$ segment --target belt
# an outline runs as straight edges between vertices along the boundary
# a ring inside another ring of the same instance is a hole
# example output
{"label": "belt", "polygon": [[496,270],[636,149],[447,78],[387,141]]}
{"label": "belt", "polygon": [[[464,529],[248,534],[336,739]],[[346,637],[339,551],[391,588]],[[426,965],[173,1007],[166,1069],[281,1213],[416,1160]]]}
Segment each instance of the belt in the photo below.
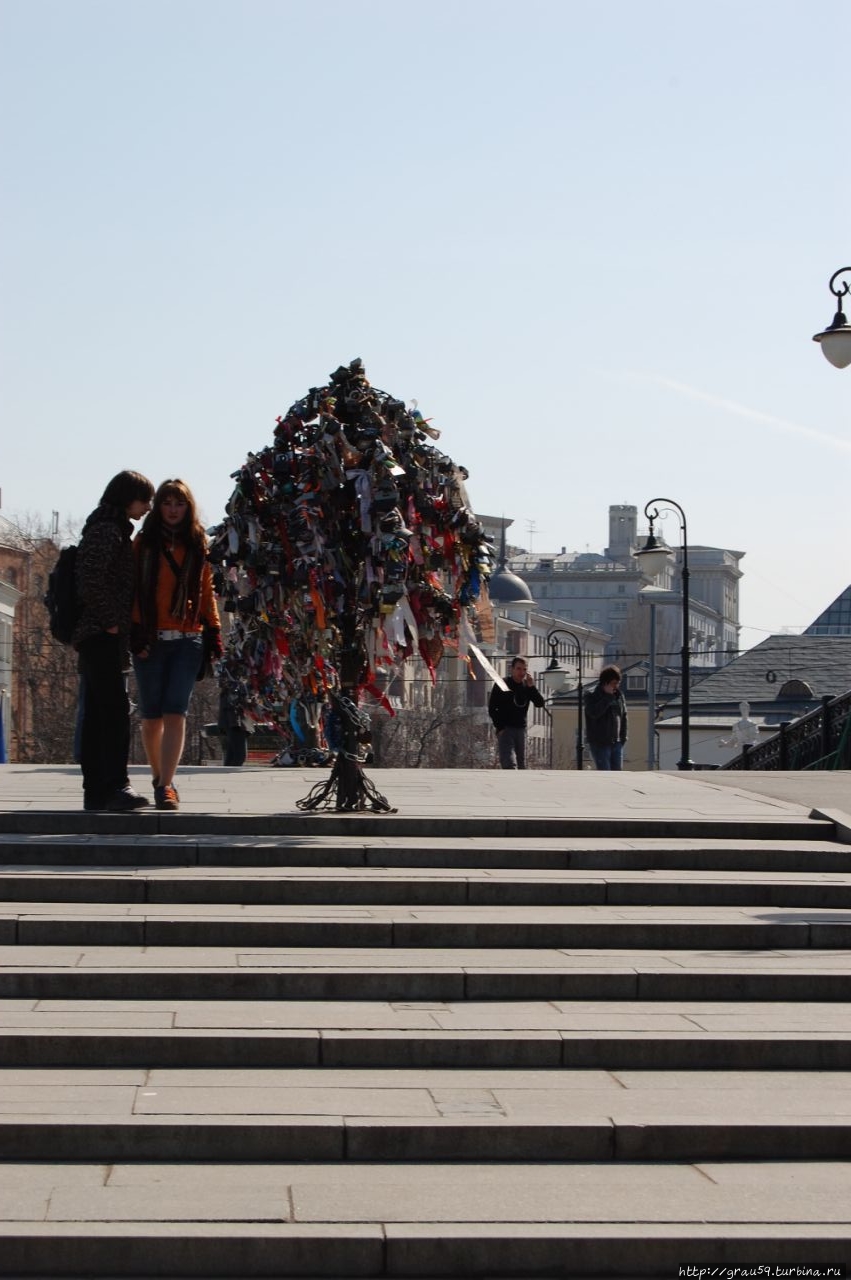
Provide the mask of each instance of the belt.
{"label": "belt", "polygon": [[193,633],[188,633],[178,629],[170,630],[157,630],[157,639],[163,641],[173,641],[191,637]]}

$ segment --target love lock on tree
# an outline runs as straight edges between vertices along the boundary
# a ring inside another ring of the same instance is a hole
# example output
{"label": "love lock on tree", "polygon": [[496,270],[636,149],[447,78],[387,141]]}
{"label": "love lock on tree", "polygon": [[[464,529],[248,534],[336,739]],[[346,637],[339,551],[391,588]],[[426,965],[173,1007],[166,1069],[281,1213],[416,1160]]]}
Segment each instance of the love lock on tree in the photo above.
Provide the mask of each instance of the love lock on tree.
{"label": "love lock on tree", "polygon": [[446,642],[464,651],[477,626],[476,602],[486,601],[493,549],[467,503],[464,485],[468,473],[430,443],[441,435],[416,410],[370,384],[358,358],[331,375],[327,386],[312,389],[276,422],[273,442],[249,457],[233,477],[236,483],[222,522],[212,531],[211,555],[218,592],[233,621],[219,673],[223,699],[245,729],[258,722],[275,724],[290,739],[293,759],[304,758],[325,744],[335,759],[330,778],[297,803],[303,809],[393,811],[362,771],[369,747],[370,716],[358,702],[364,694],[395,714],[376,678],[418,654],[433,679]]}

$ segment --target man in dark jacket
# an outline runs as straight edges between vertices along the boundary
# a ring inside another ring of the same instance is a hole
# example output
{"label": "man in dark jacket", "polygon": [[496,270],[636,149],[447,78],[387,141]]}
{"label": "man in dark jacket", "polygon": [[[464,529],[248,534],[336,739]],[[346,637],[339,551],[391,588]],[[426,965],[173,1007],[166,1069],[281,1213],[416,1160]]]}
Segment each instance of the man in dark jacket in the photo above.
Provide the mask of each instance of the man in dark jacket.
{"label": "man in dark jacket", "polygon": [[504,691],[494,684],[489,699],[488,712],[496,730],[500,765],[504,769],[526,769],[526,724],[529,702],[542,708],[546,701],[534,685],[533,677],[528,673],[525,659],[518,657],[513,659],[506,683],[507,687]]}
{"label": "man in dark jacket", "polygon": [[76,558],[76,589],[81,612],[71,640],[79,655],[83,709],[80,739],[80,762],[83,774],[84,808],[91,811],[124,812],[147,806],[147,801],[130,787],[127,768],[130,742],[129,704],[125,673],[129,668],[129,640],[134,581],[134,565],[131,545],[132,521],[140,519],[149,509],[154,490],[151,482],[137,472],[124,471],[111,479],[96,510],[86,520]]}
{"label": "man in dark jacket", "polygon": [[587,739],[597,770],[622,770],[623,748],[627,738],[627,711],[624,697],[620,689],[621,673],[617,666],[612,665],[602,669],[596,687],[587,693],[584,700]]}

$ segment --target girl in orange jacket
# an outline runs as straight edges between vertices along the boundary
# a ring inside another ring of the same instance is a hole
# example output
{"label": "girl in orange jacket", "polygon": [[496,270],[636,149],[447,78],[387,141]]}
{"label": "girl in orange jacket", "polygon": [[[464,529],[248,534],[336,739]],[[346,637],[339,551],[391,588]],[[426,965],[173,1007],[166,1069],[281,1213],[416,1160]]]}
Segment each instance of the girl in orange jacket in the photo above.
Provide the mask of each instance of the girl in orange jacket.
{"label": "girl in orange jacket", "polygon": [[206,553],[206,537],[191,490],[181,479],[164,480],[154,496],[153,507],[135,541],[135,589],[131,643],[140,704],[143,743],[152,773],[156,808],[175,811],[180,805],[173,778],[184,748],[186,715],[191,694],[206,656],[220,657],[222,652],[220,620],[212,586],[211,570]]}

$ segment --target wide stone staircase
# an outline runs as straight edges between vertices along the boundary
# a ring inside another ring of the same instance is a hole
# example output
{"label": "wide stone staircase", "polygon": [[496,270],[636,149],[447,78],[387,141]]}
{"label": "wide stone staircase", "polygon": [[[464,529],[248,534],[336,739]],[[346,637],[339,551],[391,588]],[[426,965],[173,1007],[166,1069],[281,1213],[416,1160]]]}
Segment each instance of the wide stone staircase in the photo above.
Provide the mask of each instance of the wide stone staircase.
{"label": "wide stone staircase", "polygon": [[827,820],[566,819],[304,815],[248,816],[28,814],[0,824],[0,1275],[61,1277],[678,1276],[689,1267],[839,1267],[851,1257],[851,847]]}

